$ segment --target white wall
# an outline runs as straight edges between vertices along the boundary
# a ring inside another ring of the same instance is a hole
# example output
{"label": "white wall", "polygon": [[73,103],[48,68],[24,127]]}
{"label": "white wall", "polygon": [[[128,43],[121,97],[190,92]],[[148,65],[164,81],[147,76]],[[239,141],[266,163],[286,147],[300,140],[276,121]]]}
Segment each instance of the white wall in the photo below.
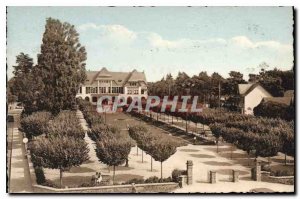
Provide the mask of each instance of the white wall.
{"label": "white wall", "polygon": [[272,97],[269,93],[264,90],[261,86],[258,86],[250,92],[247,96],[245,96],[244,106],[245,114],[252,114],[253,116],[253,109],[261,102],[264,97]]}

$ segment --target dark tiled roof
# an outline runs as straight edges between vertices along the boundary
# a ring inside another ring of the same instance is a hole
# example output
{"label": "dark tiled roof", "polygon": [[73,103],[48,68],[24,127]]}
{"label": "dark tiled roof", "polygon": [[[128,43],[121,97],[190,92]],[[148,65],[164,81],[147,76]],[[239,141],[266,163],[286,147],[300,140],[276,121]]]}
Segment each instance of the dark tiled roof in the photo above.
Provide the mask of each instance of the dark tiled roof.
{"label": "dark tiled roof", "polygon": [[129,81],[135,81],[139,82],[139,81],[147,83],[146,82],[146,77],[144,73],[145,72],[139,72],[135,70],[134,70],[131,72],[114,72],[108,71],[105,67],[98,71],[86,71],[87,77],[86,85],[87,84],[93,84],[97,78],[98,76],[99,78],[103,77],[103,79],[112,80],[114,85],[123,85]]}
{"label": "dark tiled roof", "polygon": [[245,96],[249,94],[249,93],[257,87],[259,86],[267,93],[271,96],[272,96],[269,92],[264,89],[259,83],[251,83],[247,84],[238,84],[238,88],[239,92],[240,95]]}

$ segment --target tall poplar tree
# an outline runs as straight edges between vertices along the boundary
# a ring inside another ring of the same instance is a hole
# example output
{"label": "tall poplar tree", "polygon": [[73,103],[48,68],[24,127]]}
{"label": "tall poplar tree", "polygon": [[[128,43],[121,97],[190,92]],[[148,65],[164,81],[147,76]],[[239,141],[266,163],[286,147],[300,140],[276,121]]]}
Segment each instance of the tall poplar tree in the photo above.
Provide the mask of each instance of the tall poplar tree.
{"label": "tall poplar tree", "polygon": [[75,97],[81,83],[84,83],[86,77],[85,70],[86,50],[79,42],[79,35],[72,24],[67,23],[63,23],[56,19],[48,18],[46,21],[45,31],[43,36],[41,48],[41,52],[38,56],[38,66],[40,77],[44,85],[44,89],[42,90],[38,105],[39,109],[51,111],[52,113],[56,114],[61,110],[70,109],[75,102]]}

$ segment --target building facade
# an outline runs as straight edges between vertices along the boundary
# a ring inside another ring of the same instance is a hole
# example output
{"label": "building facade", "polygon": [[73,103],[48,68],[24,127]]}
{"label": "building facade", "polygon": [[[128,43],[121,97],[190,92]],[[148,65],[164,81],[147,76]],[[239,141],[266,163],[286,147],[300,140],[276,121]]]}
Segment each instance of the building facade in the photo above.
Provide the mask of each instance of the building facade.
{"label": "building facade", "polygon": [[82,84],[76,96],[91,102],[91,103],[96,105],[98,100],[102,96],[112,96],[113,101],[108,101],[107,103],[113,102],[116,96],[124,97],[129,104],[134,98],[147,99],[148,94],[147,93],[147,83],[145,73],[134,70],[131,72],[115,72],[109,71],[105,68],[103,68],[99,71],[86,71],[87,78],[85,84]]}
{"label": "building facade", "polygon": [[260,85],[257,83],[250,83],[248,84],[239,84],[238,87],[239,92],[240,96],[240,105],[242,113],[246,114],[250,114],[253,115],[253,110],[256,106],[260,104],[260,103],[264,98],[268,98],[273,96]]}

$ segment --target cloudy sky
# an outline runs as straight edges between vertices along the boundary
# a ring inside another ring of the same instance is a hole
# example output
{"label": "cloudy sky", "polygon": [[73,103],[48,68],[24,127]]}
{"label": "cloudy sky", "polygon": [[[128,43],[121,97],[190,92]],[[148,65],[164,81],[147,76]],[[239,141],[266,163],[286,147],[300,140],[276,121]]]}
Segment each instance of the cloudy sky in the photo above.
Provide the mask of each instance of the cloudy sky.
{"label": "cloudy sky", "polygon": [[200,71],[217,72],[226,77],[230,70],[241,71],[248,80],[248,73],[255,73],[259,71],[259,65],[265,61],[271,68],[277,67],[284,70],[291,69],[293,64],[293,13],[291,7],[8,7],[7,22],[7,54],[8,76],[12,77],[12,67],[15,63],[15,57],[21,52],[27,53],[36,60],[37,55],[40,51],[40,46],[47,16],[74,24],[80,35],[80,43],[86,47],[87,53],[87,70],[99,70],[104,66],[113,71],[130,71],[134,69],[145,71],[148,81],[155,81],[160,79],[169,72],[176,77],[178,71],[183,71],[190,75],[199,74]]}

